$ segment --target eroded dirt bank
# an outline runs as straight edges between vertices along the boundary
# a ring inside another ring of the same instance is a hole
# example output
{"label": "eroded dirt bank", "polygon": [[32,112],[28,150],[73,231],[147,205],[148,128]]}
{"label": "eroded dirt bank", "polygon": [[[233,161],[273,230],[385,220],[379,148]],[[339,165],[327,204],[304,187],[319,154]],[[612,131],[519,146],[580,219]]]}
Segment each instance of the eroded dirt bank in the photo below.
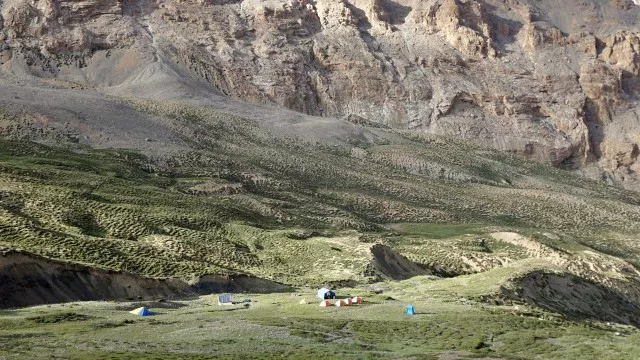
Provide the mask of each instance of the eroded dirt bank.
{"label": "eroded dirt bank", "polygon": [[430,274],[430,271],[424,269],[419,265],[394,251],[390,247],[383,245],[377,244],[371,247],[372,260],[371,261],[371,267],[377,272],[392,279],[397,280],[407,279],[416,276]]}
{"label": "eroded dirt bank", "polygon": [[167,298],[224,291],[263,292],[287,291],[288,287],[271,281],[247,276],[226,276],[206,275],[191,285],[179,279],[155,279],[142,277],[131,274],[100,270],[81,265],[59,262],[18,252],[9,252],[0,256],[0,308],[4,309],[36,305],[74,301],[107,300],[147,300],[161,298]]}

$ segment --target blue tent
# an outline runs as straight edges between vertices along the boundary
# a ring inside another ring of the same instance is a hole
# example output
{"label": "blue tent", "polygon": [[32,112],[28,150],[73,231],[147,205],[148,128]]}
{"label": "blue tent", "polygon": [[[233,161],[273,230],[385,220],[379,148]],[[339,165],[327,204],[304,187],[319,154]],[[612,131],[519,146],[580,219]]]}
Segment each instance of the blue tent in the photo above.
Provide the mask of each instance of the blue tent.
{"label": "blue tent", "polygon": [[406,307],[405,314],[408,315],[414,315],[414,309],[413,305],[407,305]]}
{"label": "blue tent", "polygon": [[144,307],[140,307],[129,312],[132,314],[138,315],[141,316],[150,316],[154,315],[148,308]]}

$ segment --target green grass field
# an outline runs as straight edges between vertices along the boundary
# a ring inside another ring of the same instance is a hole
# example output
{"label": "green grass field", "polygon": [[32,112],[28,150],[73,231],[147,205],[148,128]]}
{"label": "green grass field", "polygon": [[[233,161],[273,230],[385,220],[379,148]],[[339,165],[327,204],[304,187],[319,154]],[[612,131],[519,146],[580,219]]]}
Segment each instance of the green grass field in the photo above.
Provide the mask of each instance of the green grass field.
{"label": "green grass field", "polygon": [[[184,359],[310,358],[318,356],[355,359],[378,358],[461,359],[485,358],[522,359],[540,358],[549,359],[632,359],[637,350],[640,332],[633,327],[604,323],[575,321],[524,306],[490,306],[480,304],[454,293],[456,288],[449,289],[457,296],[443,296],[434,290],[430,284],[448,280],[423,280],[419,283],[427,284],[419,296],[401,296],[389,301],[387,292],[376,295],[363,288],[338,290],[338,295],[365,295],[365,303],[342,308],[319,308],[311,290],[288,294],[255,295],[238,293],[234,299],[251,298],[251,305],[218,306],[214,296],[204,296],[190,300],[160,303],[126,303],[102,302],[44,306],[3,312],[0,317],[0,355],[9,359]],[[126,311],[147,304],[157,315],[144,318],[130,314]],[[408,302],[415,306],[416,316],[404,315],[403,310]],[[397,285],[415,287],[417,280]],[[298,303],[304,298],[310,303],[303,305]]]}

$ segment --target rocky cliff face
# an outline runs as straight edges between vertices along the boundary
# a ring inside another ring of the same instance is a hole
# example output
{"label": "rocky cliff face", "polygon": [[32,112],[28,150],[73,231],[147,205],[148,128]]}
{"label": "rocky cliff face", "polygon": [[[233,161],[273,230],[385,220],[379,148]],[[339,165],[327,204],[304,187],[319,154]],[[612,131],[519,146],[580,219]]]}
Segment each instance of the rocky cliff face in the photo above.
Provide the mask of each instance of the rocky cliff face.
{"label": "rocky cliff face", "polygon": [[66,0],[5,0],[2,4],[0,62],[5,72],[36,76],[92,86],[112,93],[150,97],[179,97],[189,92],[189,83],[174,87],[160,86],[166,77],[192,77],[221,93],[255,103],[274,103],[307,114],[337,117],[354,115],[389,126],[458,137],[562,167],[584,169],[585,174],[638,190],[640,126],[640,7],[637,0],[481,0],[158,0]]}

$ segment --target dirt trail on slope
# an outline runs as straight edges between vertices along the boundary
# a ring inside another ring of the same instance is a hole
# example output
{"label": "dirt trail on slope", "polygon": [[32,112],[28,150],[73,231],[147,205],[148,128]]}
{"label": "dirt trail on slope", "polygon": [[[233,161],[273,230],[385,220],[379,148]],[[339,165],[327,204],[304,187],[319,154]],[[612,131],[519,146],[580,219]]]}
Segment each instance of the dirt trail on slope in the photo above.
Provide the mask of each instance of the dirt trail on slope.
{"label": "dirt trail on slope", "polygon": [[[631,279],[640,280],[640,272],[627,262],[616,257],[587,250],[576,251],[572,253],[562,252],[539,242],[516,233],[506,232],[491,233],[491,236],[496,240],[522,247],[526,251],[527,256],[540,258],[548,261],[555,265],[565,269],[574,274],[589,280],[611,286],[615,285],[613,279],[627,276]],[[618,276],[612,278],[612,274],[618,274]]]}
{"label": "dirt trail on slope", "polygon": [[498,232],[490,234],[492,237],[497,240],[524,248],[528,256],[533,257],[544,258],[559,266],[564,266],[568,263],[567,256],[556,250],[552,249],[552,248],[534,240],[525,237],[517,233],[507,232]]}
{"label": "dirt trail on slope", "polygon": [[182,296],[220,292],[272,292],[289,291],[288,287],[271,281],[243,275],[233,276],[206,275],[192,285],[178,279],[158,279],[146,278],[131,274],[100,270],[81,265],[59,262],[18,252],[9,252],[0,257],[0,308],[13,308],[44,304],[78,301],[103,300],[149,300],[161,298],[173,298]]}

